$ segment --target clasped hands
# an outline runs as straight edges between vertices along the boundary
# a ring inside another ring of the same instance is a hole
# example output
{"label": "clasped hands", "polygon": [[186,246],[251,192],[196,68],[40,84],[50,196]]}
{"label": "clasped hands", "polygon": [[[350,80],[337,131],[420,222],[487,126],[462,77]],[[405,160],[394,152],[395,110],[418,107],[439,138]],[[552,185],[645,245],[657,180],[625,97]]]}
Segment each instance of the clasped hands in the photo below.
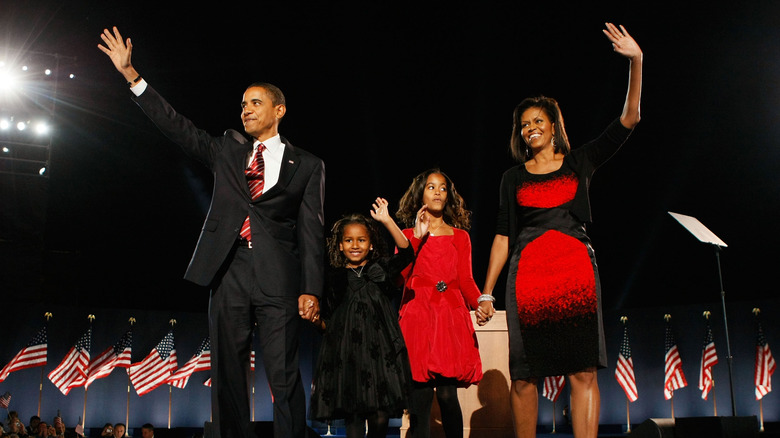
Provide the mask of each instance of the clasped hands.
{"label": "clasped hands", "polygon": [[308,294],[301,294],[298,299],[298,306],[299,314],[302,319],[309,321],[317,325],[320,321],[320,312],[319,301],[316,296]]}
{"label": "clasped hands", "polygon": [[492,301],[482,301],[479,305],[475,311],[476,321],[479,326],[483,326],[487,324],[492,318],[495,313],[495,310]]}

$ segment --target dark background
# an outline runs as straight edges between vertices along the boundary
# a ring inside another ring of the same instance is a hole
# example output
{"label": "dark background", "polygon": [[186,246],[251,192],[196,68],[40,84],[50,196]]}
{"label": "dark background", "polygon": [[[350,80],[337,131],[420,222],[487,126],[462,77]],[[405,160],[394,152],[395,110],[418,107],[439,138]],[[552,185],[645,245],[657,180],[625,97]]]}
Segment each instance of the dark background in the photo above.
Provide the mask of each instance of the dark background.
{"label": "dark background", "polygon": [[[225,2],[179,8],[155,2],[0,2],[0,58],[23,60],[29,51],[60,55],[60,74],[75,73],[76,79],[58,81],[49,178],[2,175],[0,287],[6,304],[36,326],[42,312],[60,308],[122,316],[131,309],[158,314],[160,325],[144,344],[151,348],[164,333],[165,318],[187,312],[204,313],[209,294],[182,279],[210,201],[211,176],[201,165],[190,161],[152,126],[130,100],[124,81],[97,46],[102,29],[115,25],[133,41],[135,68],[179,111],[216,136],[228,128],[241,129],[239,101],[247,84],[260,80],[276,83],[287,95],[288,111],[279,131],[294,144],[321,157],[326,163],[326,228],[347,211],[367,212],[375,196],[387,197],[394,208],[415,174],[437,165],[451,176],[474,214],[472,235],[474,276],[481,287],[493,234],[501,173],[515,164],[508,153],[512,109],[524,97],[543,94],[559,100],[574,147],[598,135],[622,111],[629,62],[614,53],[601,31],[606,20],[625,26],[645,52],[642,121],[622,150],[597,172],[590,188],[594,222],[587,227],[597,254],[603,287],[603,306],[609,317],[632,313],[658,321],[671,307],[682,306],[690,317],[706,307],[717,312],[721,289],[714,249],[696,239],[667,214],[668,210],[696,217],[729,245],[720,255],[727,301],[740,309],[730,316],[750,334],[744,345],[753,345],[750,308],[775,302],[780,201],[778,133],[780,3],[769,1],[693,4],[665,1],[550,3],[524,2],[255,2],[232,6]],[[699,317],[690,319],[694,352],[703,328]],[[6,349],[8,358],[36,331],[32,328]],[[775,316],[763,313],[776,329]]]}
{"label": "dark background", "polygon": [[212,176],[160,135],[131,102],[123,80],[97,46],[102,28],[116,24],[135,44],[134,65],[179,111],[216,136],[228,128],[241,129],[238,104],[246,84],[259,79],[278,84],[288,96],[288,113],[279,130],[295,144],[320,156],[326,162],[326,227],[347,211],[366,212],[375,196],[385,196],[395,205],[415,174],[437,165],[452,177],[473,212],[474,277],[482,284],[492,237],[501,173],[514,164],[508,153],[512,108],[524,97],[543,93],[559,100],[574,147],[596,136],[622,110],[629,62],[614,53],[601,31],[606,20],[624,24],[645,51],[642,121],[622,150],[596,173],[591,190],[594,222],[589,228],[602,272],[605,309],[718,300],[720,289],[713,249],[700,243],[666,213],[672,211],[696,217],[729,245],[721,257],[728,295],[745,299],[770,296],[778,243],[773,220],[779,217],[776,133],[778,86],[778,4],[758,1],[727,10],[716,6],[694,8],[660,2],[603,2],[555,8],[524,3],[331,3],[315,5],[263,2],[248,7],[162,8],[142,2],[120,7],[100,2],[3,2],[2,46],[61,54],[61,74],[73,71],[77,79],[60,81],[47,189],[36,201],[46,206],[43,237],[46,263],[37,301],[67,297],[68,303],[202,310],[207,298],[181,280],[209,203]]}

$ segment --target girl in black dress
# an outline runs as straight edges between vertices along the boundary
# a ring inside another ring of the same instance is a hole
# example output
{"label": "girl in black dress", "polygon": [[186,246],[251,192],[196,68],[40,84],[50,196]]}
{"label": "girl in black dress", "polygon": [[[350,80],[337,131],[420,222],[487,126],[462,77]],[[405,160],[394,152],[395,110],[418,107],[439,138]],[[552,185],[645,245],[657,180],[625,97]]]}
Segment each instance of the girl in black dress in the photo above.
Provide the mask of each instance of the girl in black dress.
{"label": "girl in black dress", "polygon": [[[414,252],[409,242],[388,213],[388,202],[382,198],[377,198],[370,213],[375,222],[359,213],[345,216],[334,224],[328,243],[329,262],[333,269],[328,273],[322,311],[323,319],[318,325],[324,332],[311,395],[311,417],[318,420],[345,419],[347,437],[363,437],[367,420],[369,437],[385,437],[389,418],[398,417],[406,407],[411,381],[408,355],[398,323],[396,310],[391,306],[391,298],[400,293],[398,275],[414,259]],[[375,223],[380,222],[390,233],[399,251],[391,257],[384,257],[384,243]]]}

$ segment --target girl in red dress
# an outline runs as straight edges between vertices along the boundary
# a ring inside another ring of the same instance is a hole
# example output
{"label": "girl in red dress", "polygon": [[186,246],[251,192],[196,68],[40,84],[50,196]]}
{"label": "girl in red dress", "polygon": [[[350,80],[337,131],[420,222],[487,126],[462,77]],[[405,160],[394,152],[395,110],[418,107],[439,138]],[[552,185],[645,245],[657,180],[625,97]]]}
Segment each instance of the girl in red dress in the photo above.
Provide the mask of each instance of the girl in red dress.
{"label": "girl in red dress", "polygon": [[463,420],[456,389],[478,383],[482,376],[482,367],[476,338],[468,308],[477,309],[478,324],[485,324],[493,314],[492,297],[482,298],[472,275],[470,238],[467,231],[470,227],[470,214],[450,178],[438,169],[432,169],[417,175],[401,200],[397,218],[410,227],[403,231],[417,254],[414,263],[403,271],[404,291],[399,314],[399,322],[408,350],[414,386],[409,405],[410,427],[408,432],[410,437],[428,437],[430,432],[430,415],[434,392],[441,410],[442,423],[446,437],[463,437]]}

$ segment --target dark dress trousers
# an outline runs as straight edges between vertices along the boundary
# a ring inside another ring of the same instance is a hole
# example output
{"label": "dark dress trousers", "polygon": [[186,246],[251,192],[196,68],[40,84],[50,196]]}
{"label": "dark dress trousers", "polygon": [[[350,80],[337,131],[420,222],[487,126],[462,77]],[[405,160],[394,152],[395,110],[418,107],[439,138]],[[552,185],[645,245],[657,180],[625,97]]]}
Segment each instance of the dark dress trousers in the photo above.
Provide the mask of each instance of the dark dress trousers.
{"label": "dark dress trousers", "polygon": [[[213,423],[221,438],[243,438],[253,436],[249,411],[249,357],[255,324],[274,405],[274,437],[303,437],[305,433],[305,398],[298,365],[298,350],[301,320],[298,314],[297,301],[300,294],[321,295],[324,264],[323,204],[325,170],[320,159],[282,139],[285,145],[278,182],[256,200],[252,201],[244,172],[254,142],[235,130],[228,130],[221,136],[211,136],[174,110],[150,85],[135,101],[157,127],[189,156],[205,164],[213,172],[214,186],[210,208],[184,279],[210,288],[209,329],[211,341],[212,407]],[[248,214],[251,220],[252,248],[236,244],[241,226]]]}

